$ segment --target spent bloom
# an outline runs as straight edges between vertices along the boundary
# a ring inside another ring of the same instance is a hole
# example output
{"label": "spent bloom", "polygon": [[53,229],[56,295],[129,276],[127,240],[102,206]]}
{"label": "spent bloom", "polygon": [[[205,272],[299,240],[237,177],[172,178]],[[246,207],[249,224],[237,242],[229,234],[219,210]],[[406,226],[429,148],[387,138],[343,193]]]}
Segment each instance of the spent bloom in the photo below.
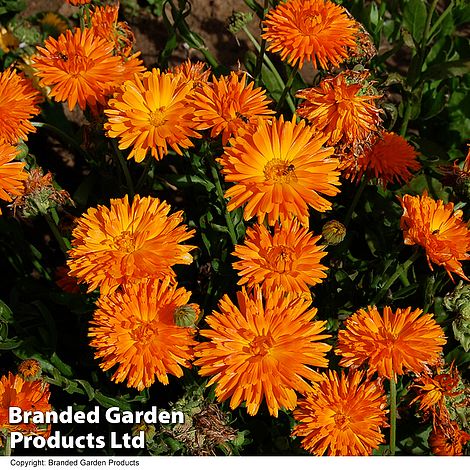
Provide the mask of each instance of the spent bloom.
{"label": "spent bloom", "polygon": [[260,88],[254,88],[254,82],[246,83],[246,74],[239,75],[233,72],[227,77],[223,76],[219,78],[213,77],[212,81],[201,84],[200,88],[196,89],[193,94],[194,120],[197,125],[196,130],[210,129],[212,139],[222,133],[222,143],[225,145],[230,137],[238,134],[239,130],[250,124],[256,123],[258,119],[274,114],[268,107],[270,101],[266,96],[265,91]]}
{"label": "spent bloom", "polygon": [[104,110],[109,121],[104,125],[109,137],[119,139],[119,149],[125,149],[132,147],[128,158],[133,158],[140,163],[145,157],[148,151],[158,160],[168,153],[168,146],[181,155],[183,150],[192,146],[191,137],[201,137],[194,129],[195,125],[193,121],[194,109],[187,99],[193,84],[181,80],[179,75],[171,73],[163,73],[156,68],[139,76],[135,75],[133,80],[126,81],[120,89],[108,103],[108,109]]}
{"label": "spent bloom", "polygon": [[380,429],[387,426],[387,399],[381,384],[377,381],[364,380],[364,373],[359,371],[349,371],[347,376],[342,372],[340,376],[336,371],[328,371],[324,378],[315,389],[299,402],[298,407],[294,412],[294,417],[298,422],[293,431],[293,435],[302,437],[301,446],[314,455],[347,456],[363,456],[370,455],[374,449],[384,442],[384,436]]}
{"label": "spent bloom", "polygon": [[323,251],[324,246],[317,244],[321,236],[315,236],[305,227],[301,226],[298,220],[288,219],[281,224],[277,223],[274,228],[274,235],[263,225],[257,224],[247,230],[244,244],[236,246],[233,255],[241,259],[233,264],[234,268],[239,271],[240,280],[239,285],[247,284],[248,287],[252,287],[256,284],[260,284],[266,296],[277,287],[281,287],[287,292],[309,292],[309,287],[321,282],[328,275],[324,272],[328,269],[319,262],[327,253]]}
{"label": "spent bloom", "polygon": [[71,276],[75,276],[78,280],[89,284],[89,292],[99,287],[102,294],[106,295],[125,282],[147,279],[161,279],[167,277],[174,278],[173,264],[191,264],[192,258],[189,252],[196,247],[181,244],[194,234],[193,230],[188,231],[186,226],[182,224],[183,216],[181,211],[169,215],[171,207],[167,203],[156,198],[136,196],[130,205],[126,195],[123,199],[112,199],[110,208],[103,206],[89,209],[78,221],[77,226],[73,231],[72,248],[69,252],[68,264]]}
{"label": "spent bloom", "polygon": [[459,428],[458,424],[454,421],[441,426],[435,427],[429,435],[428,443],[434,455],[443,456],[463,456],[463,447],[470,439],[470,435]]}
{"label": "spent bloom", "polygon": [[450,202],[446,204],[441,200],[436,201],[425,193],[421,196],[414,196],[406,195],[399,199],[403,209],[400,225],[403,231],[405,245],[421,245],[425,250],[429,266],[432,271],[432,263],[443,266],[452,279],[451,273],[455,273],[468,281],[467,277],[464,273],[461,262],[470,259],[470,231],[462,218],[463,214],[462,210],[454,210],[454,204]]}
{"label": "spent bloom", "polygon": [[295,115],[290,122],[281,118],[260,121],[254,132],[243,132],[230,140],[230,146],[225,148],[225,152],[219,160],[223,167],[222,172],[225,176],[226,181],[235,183],[224,195],[231,200],[227,207],[230,212],[246,203],[244,210],[245,221],[257,216],[259,223],[263,223],[266,216],[269,224],[273,226],[278,219],[284,220],[293,216],[298,217],[303,225],[308,225],[309,207],[321,212],[329,210],[333,204],[323,196],[333,196],[339,193],[339,173],[336,169],[339,161],[332,157],[333,148],[322,148],[325,139],[315,135],[315,131],[302,121],[297,124]]}
{"label": "spent bloom", "polygon": [[262,36],[267,42],[267,50],[274,52],[279,52],[282,60],[286,60],[293,66],[298,65],[301,69],[305,62],[312,62],[314,67],[327,69],[331,66],[339,66],[349,55],[348,48],[356,48],[356,37],[359,32],[356,21],[350,18],[344,8],[328,0],[288,0],[280,2],[278,6],[268,13],[263,23],[263,32]]}
{"label": "spent bloom", "polygon": [[376,306],[369,306],[367,310],[360,309],[346,320],[344,329],[338,333],[338,346],[335,352],[343,357],[340,362],[340,366],[357,368],[367,364],[369,374],[378,373],[380,377],[384,377],[396,380],[396,376],[411,372],[418,374],[424,371],[428,367],[436,364],[439,360],[442,348],[446,341],[443,330],[436,322],[431,314],[424,314],[420,308],[412,311],[411,307],[404,309],[397,308],[394,313],[390,307],[384,306],[382,315]]}
{"label": "spent bloom", "polygon": [[311,367],[326,367],[328,363],[325,354],[332,348],[322,341],[330,337],[324,333],[326,321],[312,321],[318,310],[309,308],[311,302],[300,297],[294,298],[280,289],[273,290],[264,301],[260,288],[256,285],[250,295],[244,288],[237,295],[238,306],[233,303],[226,294],[219,303],[219,311],[205,318],[209,328],[201,330],[200,334],[210,340],[197,346],[195,352],[196,359],[195,364],[200,367],[199,373],[203,376],[212,376],[207,385],[216,384],[215,393],[220,402],[230,399],[230,406],[233,410],[245,400],[248,414],[256,415],[261,404],[265,399],[270,414],[277,417],[281,407],[291,410],[295,408],[297,401],[297,392],[304,394],[313,391],[311,383],[321,379],[320,374]]}
{"label": "spent bloom", "polygon": [[183,367],[190,367],[190,361],[193,357],[192,348],[196,343],[193,338],[195,329],[177,326],[174,321],[174,310],[188,303],[190,293],[183,288],[179,288],[168,278],[164,281],[151,281],[125,285],[122,290],[99,298],[90,329],[91,347],[95,349],[95,358],[101,360],[100,367],[105,371],[117,366],[112,378],[117,384],[126,380],[127,386],[142,390],[152,385],[156,379],[165,385],[169,383],[168,373],[180,378],[183,374]]}

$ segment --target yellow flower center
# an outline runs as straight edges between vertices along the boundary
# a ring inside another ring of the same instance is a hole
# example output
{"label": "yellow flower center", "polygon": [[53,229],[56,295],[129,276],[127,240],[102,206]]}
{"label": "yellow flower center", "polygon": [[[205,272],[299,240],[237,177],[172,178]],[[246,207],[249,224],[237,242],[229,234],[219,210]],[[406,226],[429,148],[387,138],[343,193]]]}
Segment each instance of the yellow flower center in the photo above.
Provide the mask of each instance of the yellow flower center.
{"label": "yellow flower center", "polygon": [[274,343],[274,341],[270,333],[266,335],[262,335],[255,338],[251,341],[249,346],[251,355],[256,356],[266,356],[270,351]]}
{"label": "yellow flower center", "polygon": [[297,181],[297,178],[295,174],[295,166],[287,161],[277,158],[276,158],[269,161],[264,168],[264,172],[265,180],[268,181],[286,183],[290,183],[293,181]]}
{"label": "yellow flower center", "polygon": [[117,250],[127,253],[131,253],[136,251],[136,235],[128,231],[125,231],[122,233],[113,240]]}
{"label": "yellow flower center", "polygon": [[268,250],[266,258],[270,266],[275,272],[282,273],[292,270],[293,263],[295,255],[295,251],[290,247],[282,245],[271,247]]}
{"label": "yellow flower center", "polygon": [[149,122],[151,126],[158,127],[162,125],[166,122],[165,106],[163,106],[154,111],[150,112],[149,117]]}

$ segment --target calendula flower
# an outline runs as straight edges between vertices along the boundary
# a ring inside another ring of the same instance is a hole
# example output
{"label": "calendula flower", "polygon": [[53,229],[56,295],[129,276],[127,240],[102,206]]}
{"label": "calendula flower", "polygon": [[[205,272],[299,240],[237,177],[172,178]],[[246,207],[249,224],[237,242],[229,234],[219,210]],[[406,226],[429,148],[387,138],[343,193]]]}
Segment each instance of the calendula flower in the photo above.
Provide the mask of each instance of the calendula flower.
{"label": "calendula flower", "polygon": [[334,219],[325,223],[322,229],[322,235],[327,245],[336,245],[342,242],[346,236],[347,230],[345,226],[340,222]]}
{"label": "calendula flower", "polygon": [[67,101],[71,111],[77,103],[82,110],[88,105],[94,108],[98,104],[105,105],[108,97],[121,83],[133,73],[145,69],[133,60],[129,63],[119,56],[114,54],[114,43],[97,35],[93,29],[83,29],[76,28],[73,32],[69,30],[55,39],[51,37],[45,41],[44,47],[37,47],[38,53],[34,58],[34,63],[41,85],[51,87],[50,95],[58,102]]}
{"label": "calendula flower", "polygon": [[31,81],[25,78],[22,73],[18,74],[14,69],[10,68],[0,73],[0,138],[11,144],[16,144],[20,139],[27,140],[28,138],[27,134],[36,131],[36,128],[28,120],[40,113],[40,109],[37,105],[41,102],[42,98],[40,94],[32,85]]}
{"label": "calendula flower", "polygon": [[25,381],[20,375],[14,375],[10,372],[7,376],[3,376],[0,380],[0,427],[10,432],[21,432],[25,434],[34,434],[41,435],[49,433],[46,425],[39,425],[30,421],[26,423],[10,424],[9,417],[9,407],[19,407],[23,411],[36,411],[44,413],[51,410],[51,406],[49,403],[50,394],[48,385],[41,381]]}
{"label": "calendula flower", "polygon": [[128,57],[130,54],[135,41],[135,36],[127,23],[118,21],[119,4],[112,5],[96,6],[90,13],[91,26],[98,37],[114,42],[115,49],[121,56]]}
{"label": "calendula flower", "polygon": [[22,361],[18,368],[18,372],[24,380],[37,380],[40,376],[42,372],[40,362],[35,359],[29,359]]}
{"label": "calendula flower", "polygon": [[105,371],[118,366],[111,379],[118,383],[126,381],[128,386],[142,390],[152,385],[156,379],[165,385],[169,383],[168,373],[180,378],[183,374],[183,367],[190,367],[190,361],[193,357],[192,348],[196,343],[193,337],[195,330],[175,325],[173,314],[176,308],[189,302],[190,293],[183,288],[178,288],[168,277],[165,281],[151,281],[125,285],[122,290],[99,298],[90,329],[91,347],[95,348],[95,358],[101,360],[100,367]]}
{"label": "calendula flower", "polygon": [[127,195],[121,199],[112,199],[110,208],[103,206],[89,209],[78,221],[77,226],[73,231],[72,249],[69,253],[68,265],[70,269],[70,275],[75,276],[78,280],[89,284],[88,293],[99,287],[101,294],[106,295],[116,290],[118,286],[128,281],[135,281],[145,279],[175,278],[172,266],[176,264],[191,264],[192,256],[188,253],[196,247],[180,244],[194,235],[194,230],[188,231],[183,222],[183,211],[168,215],[171,208],[167,203],[156,198],[136,196],[130,205]]}
{"label": "calendula flower", "polygon": [[108,119],[105,128],[109,137],[119,139],[119,149],[132,148],[128,158],[133,158],[140,163],[145,157],[148,151],[158,160],[168,153],[168,145],[181,155],[183,150],[192,146],[191,137],[200,138],[199,134],[194,131],[193,115],[194,109],[188,101],[188,94],[191,89],[191,83],[183,83],[178,76],[171,73],[161,73],[158,69],[154,69],[150,72],[144,73],[141,77],[135,76],[133,81],[126,81],[121,88],[108,103],[109,108],[104,111]]}
{"label": "calendula flower", "polygon": [[392,132],[384,132],[381,136],[377,138],[372,142],[371,146],[365,149],[361,159],[360,157],[358,163],[359,168],[358,175],[359,178],[365,173],[376,177],[381,184],[385,187],[393,182],[404,183],[408,182],[412,177],[412,171],[417,171],[421,166],[417,159],[418,152],[402,137]]}
{"label": "calendula flower", "polygon": [[305,100],[299,106],[297,111],[299,115],[307,119],[317,132],[326,137],[326,145],[348,144],[369,139],[372,134],[377,131],[380,123],[379,110],[374,101],[381,97],[377,95],[371,95],[364,87],[368,88],[366,81],[368,72],[357,72],[349,71],[341,73],[334,77],[323,79],[318,87],[301,90],[296,96]]}
{"label": "calendula flower", "polygon": [[0,48],[4,53],[8,53],[11,49],[12,50],[16,49],[19,45],[19,41],[10,30],[0,25]]}
{"label": "calendula flower", "polygon": [[200,88],[202,84],[208,82],[211,72],[211,68],[210,70],[205,62],[200,61],[192,62],[189,58],[186,61],[179,65],[172,68],[171,72],[174,74],[179,76],[182,81],[186,82],[190,82],[192,85],[191,89]]}
{"label": "calendula flower", "polygon": [[239,75],[233,72],[228,77],[222,76],[218,79],[214,76],[211,82],[202,83],[202,86],[193,92],[194,118],[198,130],[210,129],[212,139],[222,133],[222,143],[225,145],[230,137],[238,134],[239,130],[246,127],[261,118],[274,114],[268,107],[270,100],[265,96],[265,91],[260,88],[254,88],[254,82],[246,83],[246,74]]}
{"label": "calendula flower", "polygon": [[312,321],[318,311],[314,308],[309,309],[310,302],[298,297],[294,299],[282,290],[276,288],[264,301],[259,287],[255,286],[250,296],[243,287],[237,294],[238,306],[233,303],[226,294],[219,303],[219,311],[205,318],[210,329],[201,330],[201,334],[210,340],[198,345],[195,351],[196,360],[195,364],[201,367],[199,373],[203,376],[212,376],[207,385],[216,384],[215,393],[220,402],[230,399],[230,406],[233,410],[245,400],[248,414],[255,416],[264,398],[271,415],[277,417],[280,406],[290,410],[296,407],[297,397],[296,392],[307,393],[313,390],[311,383],[317,381],[322,377],[311,367],[326,367],[328,362],[324,354],[330,350],[330,346],[322,342],[330,336],[323,334],[326,322],[322,321]]}
{"label": "calendula flower", "polygon": [[72,5],[77,6],[85,5],[91,3],[92,0],[66,0],[67,3]]}
{"label": "calendula flower", "polygon": [[467,281],[469,280],[463,271],[461,261],[470,259],[470,231],[462,218],[463,214],[461,210],[454,211],[454,203],[445,203],[441,200],[436,201],[425,193],[421,196],[413,196],[407,195],[399,199],[404,212],[400,224],[403,231],[404,243],[408,245],[421,245],[426,251],[426,255],[430,269],[433,270],[431,262],[444,267],[452,280],[452,273],[456,273]]}
{"label": "calendula flower", "polygon": [[321,282],[327,277],[325,271],[328,269],[319,262],[327,253],[323,251],[324,246],[316,244],[322,236],[314,236],[306,227],[302,227],[297,220],[288,219],[281,224],[275,224],[273,236],[265,226],[257,224],[252,228],[248,228],[244,244],[236,246],[233,254],[241,260],[233,263],[233,267],[239,271],[240,280],[239,285],[247,284],[249,288],[260,283],[266,296],[277,287],[281,287],[287,292],[295,293],[309,292],[309,287]]}
{"label": "calendula flower", "polygon": [[370,455],[374,449],[384,442],[384,436],[379,428],[387,426],[386,411],[387,398],[381,385],[378,381],[364,380],[364,373],[357,371],[351,371],[346,376],[343,371],[339,377],[337,371],[329,371],[324,375],[324,380],[304,399],[299,402],[298,407],[294,412],[294,417],[298,422],[293,431],[293,435],[302,437],[301,446],[311,453],[320,456],[326,454],[332,456],[363,456]]}
{"label": "calendula flower", "polygon": [[48,35],[56,37],[67,30],[68,26],[66,22],[62,17],[57,14],[53,12],[47,12],[40,18],[39,23],[43,31]]}
{"label": "calendula flower", "polygon": [[470,435],[459,428],[457,422],[450,422],[448,424],[434,428],[429,436],[428,442],[434,455],[443,456],[459,456],[463,455],[463,447],[470,439]]}
{"label": "calendula flower", "polygon": [[310,61],[316,69],[319,66],[326,69],[332,66],[338,67],[348,56],[348,48],[356,46],[356,36],[359,31],[355,20],[348,17],[347,12],[344,8],[328,0],[288,0],[281,3],[267,14],[263,24],[263,32],[262,37],[267,40],[267,50],[274,52],[279,52],[282,60],[286,60],[292,65],[298,65],[301,69],[305,61]]}
{"label": "calendula flower", "polygon": [[273,225],[279,218],[284,219],[294,216],[298,217],[303,225],[308,225],[308,206],[322,212],[331,209],[331,203],[322,196],[333,196],[339,192],[339,173],[336,169],[339,162],[332,157],[333,149],[321,147],[325,139],[316,136],[314,130],[301,121],[297,125],[295,115],[291,121],[284,122],[282,115],[279,119],[263,120],[253,132],[245,132],[232,139],[220,161],[226,181],[237,183],[226,191],[225,196],[231,199],[227,206],[229,212],[246,203],[244,210],[244,219],[248,220],[256,215],[261,224],[267,215],[268,224]]}
{"label": "calendula flower", "polygon": [[418,374],[424,371],[426,367],[434,365],[438,362],[443,346],[446,342],[443,330],[436,322],[431,314],[423,314],[422,309],[416,309],[412,311],[410,307],[403,309],[398,308],[394,313],[390,307],[385,306],[381,315],[376,306],[369,306],[367,310],[360,309],[346,320],[345,329],[340,331],[338,335],[338,347],[335,352],[343,357],[340,362],[340,366],[357,368],[367,364],[369,369],[369,375],[377,371],[380,376],[396,380],[396,376],[411,372]]}
{"label": "calendula flower", "polygon": [[[20,195],[23,190],[23,181],[28,177],[24,170],[25,162],[14,161],[18,153],[17,148],[0,139],[0,199],[8,202],[12,201],[12,197]],[[0,209],[0,214],[2,213]]]}
{"label": "calendula flower", "polygon": [[469,148],[465,159],[460,166],[456,161],[451,165],[442,165],[438,166],[438,170],[445,175],[443,182],[445,184],[453,187],[457,195],[465,200],[470,200],[470,144],[468,144]]}

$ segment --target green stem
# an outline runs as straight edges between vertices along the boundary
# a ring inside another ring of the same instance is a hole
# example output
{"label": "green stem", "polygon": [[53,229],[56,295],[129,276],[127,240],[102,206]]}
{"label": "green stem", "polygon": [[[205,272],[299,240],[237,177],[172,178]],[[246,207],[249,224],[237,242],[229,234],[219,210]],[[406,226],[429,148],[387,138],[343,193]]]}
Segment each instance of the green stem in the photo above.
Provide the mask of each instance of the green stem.
{"label": "green stem", "polygon": [[73,148],[81,155],[88,159],[88,155],[80,146],[77,142],[66,133],[60,129],[48,123],[38,122],[31,122],[32,125],[37,128],[43,128],[51,131],[60,137],[64,141],[70,145]]}
{"label": "green stem", "polygon": [[[267,66],[269,68],[280,87],[285,88],[285,84],[282,78],[276,68],[272,62],[266,54],[264,54],[263,59]],[[258,52],[260,51],[261,47],[257,41],[247,28],[245,25],[243,28],[243,30]],[[291,97],[292,96],[287,96],[286,100],[290,108],[293,113],[295,112],[295,106]]]}
{"label": "green stem", "polygon": [[379,292],[378,292],[373,300],[372,299],[371,305],[377,305],[383,297],[384,297],[388,290],[393,284],[402,274],[406,273],[409,268],[419,256],[419,252],[417,249],[410,257],[410,258],[397,268],[395,272],[389,279]]}
{"label": "green stem", "polygon": [[7,433],[6,438],[4,454],[5,457],[7,457],[11,456],[11,437],[10,433]]}
{"label": "green stem", "polygon": [[[258,51],[254,74],[254,77],[258,84],[260,76],[263,60],[266,48],[266,39],[262,38],[261,45],[259,50]],[[263,20],[269,8],[269,0],[265,0],[264,2],[263,13]],[[261,24],[262,20],[260,22],[260,27],[261,29]]]}
{"label": "green stem", "polygon": [[396,431],[397,409],[397,396],[396,383],[394,378],[391,378],[390,381],[390,455],[395,455],[396,447]]}
{"label": "green stem", "polygon": [[423,33],[422,42],[420,48],[420,57],[421,67],[424,61],[426,54],[426,46],[428,41],[432,18],[435,9],[439,0],[433,0],[427,15],[425,26]]}
{"label": "green stem", "polygon": [[440,15],[436,21],[430,29],[428,33],[427,42],[429,42],[429,40],[433,35],[436,30],[440,25],[444,19],[448,16],[449,13],[451,13],[453,8],[455,4],[454,0],[451,0],[450,4],[449,5]]}
{"label": "green stem", "polygon": [[143,171],[135,187],[136,192],[138,192],[140,189],[142,185],[145,180],[146,175],[147,176],[150,165],[153,157],[147,157]]}
{"label": "green stem", "polygon": [[49,214],[44,214],[45,219],[49,226],[61,249],[65,255],[67,254],[68,250],[67,244],[65,243],[64,239],[60,233],[58,227],[54,221]]}
{"label": "green stem", "polygon": [[360,185],[355,194],[352,202],[345,217],[344,222],[345,228],[348,225],[352,217],[354,211],[366,186],[367,186],[367,179],[365,178],[364,177]]}
{"label": "green stem", "polygon": [[276,107],[276,111],[278,112],[281,110],[285,100],[289,93],[292,86],[293,81],[297,73],[298,69],[298,62],[292,69],[287,81],[287,82],[280,97]]}
{"label": "green stem", "polygon": [[405,110],[402,125],[400,130],[400,134],[403,138],[406,134],[409,122],[411,115],[412,109],[409,96],[407,98],[405,106]]}
{"label": "green stem", "polygon": [[130,173],[125,159],[122,153],[117,144],[116,140],[112,139],[111,140],[114,152],[121,167],[126,180],[126,182],[130,198],[133,199],[135,192],[134,187]]}
{"label": "green stem", "polygon": [[210,157],[210,166],[211,172],[214,182],[219,200],[225,208],[224,215],[231,240],[234,246],[237,245],[237,238],[235,228],[231,216],[226,207],[226,202],[219,175],[216,165],[215,161]]}

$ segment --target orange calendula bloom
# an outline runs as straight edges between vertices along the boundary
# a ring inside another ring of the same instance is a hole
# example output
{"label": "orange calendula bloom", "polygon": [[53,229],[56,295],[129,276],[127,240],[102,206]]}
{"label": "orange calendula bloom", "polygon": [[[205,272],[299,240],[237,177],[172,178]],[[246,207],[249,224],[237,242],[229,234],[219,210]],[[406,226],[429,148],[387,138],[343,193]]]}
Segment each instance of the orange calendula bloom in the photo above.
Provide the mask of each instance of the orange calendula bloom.
{"label": "orange calendula bloom", "polygon": [[327,145],[346,144],[351,144],[356,141],[363,141],[368,139],[372,132],[376,132],[381,121],[379,115],[380,111],[375,102],[380,96],[363,93],[364,81],[364,73],[344,72],[334,77],[323,79],[318,87],[301,90],[296,96],[305,100],[298,108],[297,113],[308,120],[318,133],[327,138]]}
{"label": "orange calendula bloom", "polygon": [[[1,140],[0,141],[0,199],[8,202],[12,201],[12,196],[17,196],[21,194],[23,190],[23,181],[27,179],[27,174],[24,170],[25,164],[24,162],[14,161],[18,153],[17,148]],[[0,214],[2,213],[0,209]]]}
{"label": "orange calendula bloom", "polygon": [[379,428],[387,426],[386,411],[387,398],[381,385],[376,381],[364,380],[364,373],[357,371],[351,371],[346,376],[343,371],[339,377],[337,371],[329,371],[324,375],[324,380],[320,382],[317,388],[304,399],[299,402],[298,407],[294,412],[294,417],[298,422],[293,431],[293,435],[302,437],[302,447],[311,453],[320,456],[326,454],[332,456],[368,456],[384,442],[384,436]]}
{"label": "orange calendula bloom", "polygon": [[318,311],[314,308],[309,309],[310,303],[299,297],[295,298],[279,289],[273,290],[264,302],[259,286],[255,286],[252,294],[248,295],[245,289],[237,293],[238,308],[226,294],[219,303],[219,311],[205,318],[209,327],[200,333],[210,341],[197,345],[195,352],[196,359],[195,364],[201,367],[199,373],[203,376],[212,376],[207,385],[216,384],[215,393],[220,403],[230,398],[230,406],[233,410],[245,400],[248,414],[255,416],[264,398],[271,415],[277,417],[279,408],[294,409],[297,402],[296,392],[307,393],[313,390],[311,383],[321,379],[321,375],[310,367],[326,367],[328,363],[325,355],[331,348],[328,344],[321,342],[331,336],[323,334],[326,322],[322,321],[312,321]]}
{"label": "orange calendula bloom", "polygon": [[106,295],[116,290],[118,286],[124,283],[146,279],[162,279],[166,277],[175,278],[172,266],[176,264],[189,264],[193,261],[190,252],[195,246],[180,244],[194,235],[194,230],[188,231],[186,226],[182,224],[183,218],[182,211],[169,215],[170,205],[156,198],[136,196],[130,206],[127,195],[121,199],[112,199],[110,208],[103,206],[89,209],[78,221],[78,225],[73,231],[72,248],[69,252],[68,264],[71,276],[75,276],[79,281],[89,283],[88,293],[99,287],[101,294]]}
{"label": "orange calendula bloom", "polygon": [[44,413],[51,410],[51,406],[49,403],[50,394],[48,385],[41,381],[25,381],[20,375],[14,375],[10,372],[8,376],[3,376],[0,380],[0,428],[6,429],[10,432],[21,432],[25,434],[48,434],[48,428],[43,425],[39,425],[31,422],[15,424],[10,424],[9,419],[9,407],[18,407],[25,411],[36,411]]}
{"label": "orange calendula bloom", "polygon": [[14,69],[10,68],[0,73],[0,138],[11,144],[16,144],[20,139],[24,140],[28,139],[27,134],[36,131],[36,128],[31,124],[29,120],[40,112],[38,105],[42,100],[41,94],[34,88],[31,81],[25,78],[22,73],[18,74]]}
{"label": "orange calendula bloom", "polygon": [[359,30],[354,19],[349,18],[346,10],[328,0],[288,0],[281,3],[267,14],[265,18],[262,37],[267,40],[267,50],[280,53],[282,60],[286,60],[293,66],[298,64],[301,69],[305,61],[311,61],[316,69],[319,66],[327,70],[331,65],[337,67],[349,56],[348,48],[355,48],[356,40]]}
{"label": "orange calendula bloom", "polygon": [[75,6],[79,6],[91,3],[92,0],[66,0],[66,2],[70,4]]}
{"label": "orange calendula bloom", "polygon": [[82,110],[88,105],[93,108],[98,104],[105,105],[108,97],[125,79],[130,77],[132,73],[144,70],[137,59],[127,62],[121,57],[114,54],[114,43],[97,35],[93,29],[80,29],[76,28],[73,32],[69,30],[55,39],[51,37],[45,41],[44,47],[37,47],[38,53],[34,58],[34,66],[37,70],[36,74],[40,79],[41,86],[51,86],[50,95],[60,102],[67,101],[71,111],[77,103]]}
{"label": "orange calendula bloom", "polygon": [[188,101],[188,95],[193,84],[181,81],[179,76],[171,73],[163,73],[154,68],[151,72],[146,72],[140,77],[136,75],[133,81],[126,81],[121,88],[108,103],[109,109],[104,110],[108,118],[105,128],[109,137],[119,139],[119,149],[132,148],[128,158],[133,158],[140,163],[145,157],[149,149],[157,161],[167,154],[169,145],[176,152],[181,155],[183,150],[192,146],[191,137],[201,137],[194,129],[193,115],[194,109]]}
{"label": "orange calendula bloom", "polygon": [[96,348],[95,359],[101,359],[100,367],[105,371],[118,366],[112,378],[117,384],[126,380],[127,386],[142,390],[152,385],[156,379],[165,385],[169,383],[168,373],[180,378],[183,374],[183,367],[190,367],[190,361],[193,357],[192,349],[196,342],[193,337],[195,329],[175,325],[174,318],[175,309],[188,303],[191,294],[183,288],[177,288],[168,277],[165,281],[152,281],[125,285],[122,291],[118,291],[108,296],[100,296],[92,322],[89,335],[92,339],[90,343],[91,347]]}
{"label": "orange calendula bloom", "polygon": [[380,137],[376,138],[370,147],[365,149],[361,159],[359,158],[358,165],[360,169],[358,175],[359,179],[364,172],[376,177],[381,184],[385,187],[392,182],[407,183],[413,176],[411,171],[417,171],[421,166],[417,159],[418,152],[402,137],[392,132],[384,132]]}
{"label": "orange calendula bloom", "polygon": [[429,437],[428,442],[434,455],[443,456],[463,456],[463,447],[470,439],[470,435],[459,428],[457,423],[454,421],[446,425],[436,427],[432,431]]}
{"label": "orange calendula bloom", "polygon": [[377,371],[379,376],[396,379],[397,374],[401,375],[407,372],[420,373],[424,371],[426,367],[434,365],[438,362],[443,346],[446,342],[443,330],[436,322],[431,314],[422,314],[422,309],[416,309],[412,312],[411,307],[404,309],[398,308],[394,313],[390,307],[385,306],[381,315],[376,306],[369,306],[367,310],[360,309],[346,320],[345,329],[340,331],[338,335],[338,347],[335,352],[343,357],[340,362],[340,366],[356,368],[368,364],[370,375]]}
{"label": "orange calendula bloom", "polygon": [[244,244],[236,246],[233,254],[241,260],[233,263],[233,267],[239,271],[240,280],[239,285],[246,284],[250,287],[260,283],[266,296],[277,287],[281,287],[287,292],[309,292],[309,287],[321,282],[328,275],[324,272],[328,269],[319,262],[327,253],[323,251],[324,246],[316,244],[322,236],[314,236],[306,227],[302,227],[297,220],[288,219],[281,224],[275,224],[273,236],[265,226],[257,224],[252,228],[248,228]]}
{"label": "orange calendula bloom", "polygon": [[332,157],[333,148],[322,148],[325,138],[315,137],[315,131],[302,121],[297,124],[295,115],[291,121],[284,122],[282,115],[279,119],[263,120],[253,132],[244,132],[230,140],[230,146],[225,149],[225,153],[219,160],[223,167],[226,181],[237,183],[226,191],[225,196],[231,199],[227,206],[229,212],[246,203],[244,210],[244,219],[248,220],[256,215],[261,224],[266,216],[269,224],[273,225],[280,218],[285,219],[297,216],[303,225],[308,225],[309,206],[321,212],[331,209],[331,202],[325,199],[322,195],[333,196],[339,192],[339,173],[336,169],[339,161]]}
{"label": "orange calendula bloom", "polygon": [[462,268],[461,261],[470,259],[470,231],[462,218],[463,214],[461,210],[454,211],[454,203],[445,203],[441,200],[436,201],[425,193],[421,196],[415,196],[405,195],[400,201],[404,212],[400,224],[403,231],[404,243],[408,245],[418,244],[425,249],[429,267],[433,270],[431,262],[444,267],[452,280],[452,272],[469,281]]}
{"label": "orange calendula bloom", "polygon": [[211,73],[211,69],[209,68],[205,62],[200,61],[192,62],[189,58],[186,61],[170,70],[173,74],[178,75],[182,81],[191,83],[192,89],[196,88],[200,88],[202,84],[208,82]]}
{"label": "orange calendula bloom", "polygon": [[237,135],[240,129],[245,128],[249,125],[255,123],[259,119],[274,114],[268,107],[270,100],[265,96],[265,91],[260,88],[253,88],[254,82],[246,84],[246,74],[239,75],[233,72],[227,77],[223,76],[219,78],[213,77],[212,81],[205,83],[193,93],[194,117],[198,130],[210,129],[212,139],[222,133],[222,142],[225,146],[231,136]]}

